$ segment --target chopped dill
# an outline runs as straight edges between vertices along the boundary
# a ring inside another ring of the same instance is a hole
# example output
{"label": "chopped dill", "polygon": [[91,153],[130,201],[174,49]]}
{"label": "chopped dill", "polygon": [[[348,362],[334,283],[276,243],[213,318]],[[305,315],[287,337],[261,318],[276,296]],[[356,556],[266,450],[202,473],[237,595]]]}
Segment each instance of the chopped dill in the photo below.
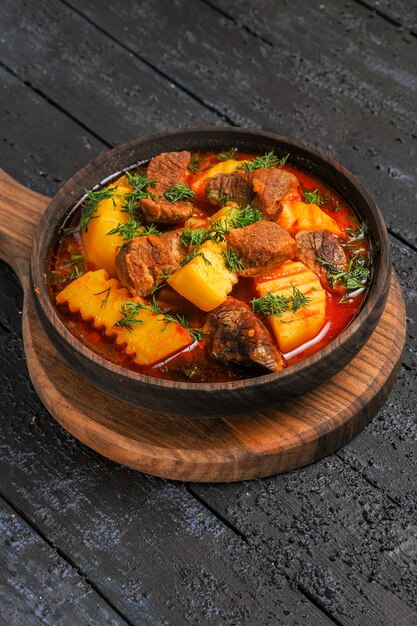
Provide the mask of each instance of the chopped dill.
{"label": "chopped dill", "polygon": [[92,295],[99,295],[106,294],[104,298],[100,301],[101,303],[101,308],[104,308],[107,304],[109,296],[111,289],[110,285],[108,288],[100,292],[98,292]]}
{"label": "chopped dill", "polygon": [[91,220],[98,217],[94,215],[98,207],[99,203],[103,200],[111,198],[115,205],[114,196],[117,187],[111,188],[104,188],[95,191],[84,189],[87,199],[82,206],[82,211],[80,223],[81,232],[88,232],[88,226]]}
{"label": "chopped dill", "polygon": [[313,190],[309,190],[305,189],[303,191],[303,198],[307,204],[316,204],[317,206],[321,206],[329,200],[329,196],[326,194],[321,194],[317,188]]}
{"label": "chopped dill", "polygon": [[201,163],[201,158],[197,154],[193,154],[190,159],[190,162],[187,169],[192,172],[196,172],[199,168]]}
{"label": "chopped dill", "polygon": [[291,294],[287,296],[269,293],[260,298],[256,298],[251,301],[252,305],[253,311],[260,314],[264,317],[274,316],[277,317],[281,317],[286,312],[291,310],[296,313],[301,307],[305,307],[310,304],[311,298],[306,296],[293,283]]}
{"label": "chopped dill", "polygon": [[229,248],[226,252],[222,252],[223,257],[227,268],[230,272],[239,272],[245,269],[245,266],[241,259],[232,251]]}
{"label": "chopped dill", "polygon": [[223,152],[220,152],[217,156],[218,160],[221,161],[225,161],[231,159],[234,157],[236,152],[237,152],[237,147],[233,147],[228,150]]}
{"label": "chopped dill", "polygon": [[126,241],[136,237],[150,235],[161,235],[161,233],[154,224],[144,227],[141,222],[134,219],[130,219],[124,224],[118,224],[117,226],[106,233],[108,235],[118,234],[122,236],[123,240]]}
{"label": "chopped dill", "polygon": [[268,152],[270,153],[266,153],[262,156],[255,157],[252,161],[248,161],[243,163],[240,169],[244,169],[246,171],[251,171],[262,168],[271,168],[278,167],[282,168],[284,166],[290,155],[288,154],[282,158],[278,158],[273,151]]}
{"label": "chopped dill", "polygon": [[195,196],[195,192],[189,188],[188,183],[177,183],[164,192],[164,197],[170,202],[175,202],[186,199],[191,198]]}

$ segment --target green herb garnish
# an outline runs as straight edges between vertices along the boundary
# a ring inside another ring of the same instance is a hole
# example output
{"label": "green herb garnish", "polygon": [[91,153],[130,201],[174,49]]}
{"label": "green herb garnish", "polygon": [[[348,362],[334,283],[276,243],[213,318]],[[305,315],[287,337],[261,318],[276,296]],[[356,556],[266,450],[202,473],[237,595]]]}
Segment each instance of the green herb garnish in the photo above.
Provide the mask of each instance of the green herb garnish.
{"label": "green herb garnish", "polygon": [[144,320],[136,319],[142,307],[142,303],[129,301],[122,305],[120,311],[122,318],[116,322],[115,326],[125,327],[130,333],[134,329],[131,327],[135,324],[142,324]]}
{"label": "green herb garnish", "polygon": [[306,296],[293,284],[291,294],[287,296],[269,293],[260,298],[256,298],[251,301],[252,305],[253,311],[260,314],[264,317],[274,316],[275,317],[281,317],[286,312],[291,310],[295,312],[301,308],[309,305],[311,298]]}
{"label": "green herb garnish", "polygon": [[355,229],[353,228],[345,228],[346,232],[351,239],[363,239],[367,233],[368,231],[368,227],[366,223],[362,223],[359,227]]}
{"label": "green herb garnish", "polygon": [[225,261],[225,265],[230,272],[239,272],[244,270],[245,266],[241,259],[232,251],[229,248],[226,252],[222,252],[222,255]]}
{"label": "green herb garnish", "polygon": [[144,227],[141,222],[134,219],[130,219],[124,224],[119,224],[114,228],[106,233],[107,235],[120,234],[125,241],[129,240],[136,237],[150,235],[161,235],[161,233],[154,224]]}
{"label": "green herb garnish", "polygon": [[261,213],[257,210],[248,205],[244,208],[240,208],[235,212],[231,218],[225,218],[229,221],[232,228],[241,228],[259,221],[263,220],[264,218]]}
{"label": "green herb garnish", "polygon": [[127,171],[126,170],[125,175],[127,180],[133,191],[127,193],[122,196],[124,202],[122,210],[123,212],[127,212],[132,220],[140,221],[140,217],[137,210],[140,208],[140,202],[151,195],[148,187],[152,187],[156,185],[158,181],[149,179],[146,174],[138,173],[133,174]]}
{"label": "green herb garnish", "polygon": [[99,203],[103,200],[111,198],[113,201],[113,205],[115,205],[114,196],[117,187],[105,188],[94,191],[85,189],[84,190],[87,196],[87,200],[82,204],[82,213],[80,223],[81,232],[87,232],[89,223],[93,219],[98,217],[94,215],[98,207]]}
{"label": "green herb garnish", "polygon": [[208,258],[207,258],[203,252],[198,252],[198,248],[194,248],[181,262],[181,266],[183,266],[187,264],[191,261],[198,256],[202,257],[205,264],[211,266],[212,264]]}
{"label": "green herb garnish", "polygon": [[348,290],[354,290],[366,287],[369,281],[371,273],[371,269],[370,265],[372,261],[370,255],[362,254],[358,251],[349,261],[347,270],[334,265],[324,258],[320,257],[316,259],[326,270],[327,277],[332,288],[337,284],[345,285]]}
{"label": "green herb garnish", "polygon": [[217,156],[218,160],[221,161],[225,161],[231,159],[234,157],[236,152],[237,152],[237,147],[233,147],[228,150],[223,152],[220,152]]}
{"label": "green herb garnish", "polygon": [[201,163],[201,159],[202,158],[195,154],[191,156],[190,161],[190,162],[187,169],[192,172],[196,172],[199,168]]}
{"label": "green herb garnish", "polygon": [[272,150],[271,152],[267,153],[262,156],[257,156],[251,161],[247,161],[243,163],[240,169],[244,169],[246,171],[252,171],[257,169],[264,168],[283,167],[290,155],[288,154],[282,158],[278,158]]}
{"label": "green herb garnish", "polygon": [[187,183],[178,183],[171,187],[163,194],[165,198],[170,202],[175,202],[186,199],[191,198],[195,196],[195,192],[189,188]]}
{"label": "green herb garnish", "polygon": [[104,308],[106,305],[108,301],[109,296],[111,289],[111,287],[108,287],[108,288],[100,292],[98,292],[92,295],[99,295],[106,294],[104,298],[100,301],[101,303],[101,308]]}
{"label": "green herb garnish", "polygon": [[308,190],[304,189],[303,192],[303,198],[307,204],[316,204],[317,206],[321,206],[329,200],[329,196],[326,194],[322,194],[316,189],[312,190]]}

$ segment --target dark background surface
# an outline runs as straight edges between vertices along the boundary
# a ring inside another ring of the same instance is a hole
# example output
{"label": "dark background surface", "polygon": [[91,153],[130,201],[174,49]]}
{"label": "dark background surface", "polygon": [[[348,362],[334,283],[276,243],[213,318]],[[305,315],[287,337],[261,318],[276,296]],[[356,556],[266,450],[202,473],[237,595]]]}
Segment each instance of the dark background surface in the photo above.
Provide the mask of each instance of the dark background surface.
{"label": "dark background surface", "polygon": [[417,7],[403,0],[357,1],[192,0],[102,3],[98,0],[9,0],[2,3],[0,26],[0,66],[1,166],[23,184],[52,196],[63,182],[88,161],[111,146],[155,131],[198,124],[244,125],[289,135],[324,151],[347,166],[362,181],[380,205],[389,229],[396,268],[404,291],[408,315],[408,343],[398,382],[386,405],[363,432],[341,451],[307,468],[269,479],[227,485],[185,485],[145,476],[104,459],[73,439],[45,411],[33,390],[25,366],[20,327],[22,293],[14,273],[0,263],[1,450],[0,455],[0,623],[17,625],[120,624],[331,625],[416,625],[417,522],[416,518],[417,226]]}

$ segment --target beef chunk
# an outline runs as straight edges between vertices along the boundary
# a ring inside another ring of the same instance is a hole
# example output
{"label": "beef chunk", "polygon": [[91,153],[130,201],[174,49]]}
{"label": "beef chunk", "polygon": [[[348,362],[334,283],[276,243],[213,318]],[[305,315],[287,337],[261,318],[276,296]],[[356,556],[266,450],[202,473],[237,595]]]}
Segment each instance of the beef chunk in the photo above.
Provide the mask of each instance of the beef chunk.
{"label": "beef chunk", "polygon": [[[322,258],[344,271],[347,269],[347,262],[344,250],[339,241],[338,237],[326,230],[321,230],[317,231],[301,231],[295,237],[297,245],[297,258],[313,271],[320,279],[324,283],[330,287],[325,267],[317,261],[317,258]],[[334,291],[343,293],[345,290],[345,286],[336,284],[333,288]]]}
{"label": "beef chunk", "polygon": [[218,174],[207,179],[206,184],[206,195],[211,204],[222,205],[228,200],[234,201],[241,206],[247,206],[253,198],[253,189],[246,172],[235,172],[230,174]]}
{"label": "beef chunk", "polygon": [[181,229],[159,235],[151,235],[135,238],[125,243],[121,248],[116,258],[116,264],[119,278],[123,285],[129,289],[133,295],[148,296],[152,289],[163,282],[167,273],[171,273],[179,268],[180,264],[187,252],[180,242]]}
{"label": "beef chunk", "polygon": [[275,346],[266,328],[257,318],[247,304],[229,297],[224,303],[209,314],[204,327],[208,337],[208,348],[211,356],[225,362],[232,362],[247,366],[261,366],[271,371],[278,371],[284,367],[283,358]]}
{"label": "beef chunk", "polygon": [[261,276],[270,270],[278,266],[287,260],[295,258],[296,248],[296,243],[289,233],[274,222],[263,221],[259,221],[242,228],[235,229],[226,234],[227,242],[231,251],[235,253],[244,265],[244,269],[237,273],[242,276],[247,277]]}
{"label": "beef chunk", "polygon": [[248,172],[242,171],[229,174],[219,174],[206,180],[206,191],[209,201],[213,204],[222,205],[227,197],[241,206],[251,205],[262,213],[266,219],[275,219],[280,209],[282,200],[290,191],[298,186],[298,180],[294,175],[281,169],[274,169],[263,168]]}
{"label": "beef chunk", "polygon": [[169,188],[179,183],[185,183],[187,171],[191,154],[187,151],[175,152],[163,153],[152,159],[147,168],[147,175],[149,179],[158,181],[155,186],[150,186],[148,190],[153,195],[155,199],[149,197],[141,201],[141,208],[146,219],[151,222],[167,224],[177,224],[182,223],[192,215],[193,206],[190,202],[184,201],[170,202],[162,196]]}
{"label": "beef chunk", "polygon": [[250,173],[251,182],[255,198],[251,205],[257,209],[268,219],[272,219],[277,216],[281,207],[281,202],[285,196],[299,185],[298,179],[292,174],[284,170],[274,168],[270,169],[266,168],[262,168],[251,172]]}

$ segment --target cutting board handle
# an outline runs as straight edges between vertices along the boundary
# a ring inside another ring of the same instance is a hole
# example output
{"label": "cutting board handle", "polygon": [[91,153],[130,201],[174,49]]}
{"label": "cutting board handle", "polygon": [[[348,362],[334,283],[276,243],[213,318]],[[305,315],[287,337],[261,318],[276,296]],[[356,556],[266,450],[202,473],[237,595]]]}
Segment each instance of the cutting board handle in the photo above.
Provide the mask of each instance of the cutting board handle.
{"label": "cutting board handle", "polygon": [[29,262],[32,240],[40,218],[51,198],[30,190],[19,183],[7,174],[0,167],[0,258],[12,267],[18,276],[23,286],[26,286],[29,270]]}

